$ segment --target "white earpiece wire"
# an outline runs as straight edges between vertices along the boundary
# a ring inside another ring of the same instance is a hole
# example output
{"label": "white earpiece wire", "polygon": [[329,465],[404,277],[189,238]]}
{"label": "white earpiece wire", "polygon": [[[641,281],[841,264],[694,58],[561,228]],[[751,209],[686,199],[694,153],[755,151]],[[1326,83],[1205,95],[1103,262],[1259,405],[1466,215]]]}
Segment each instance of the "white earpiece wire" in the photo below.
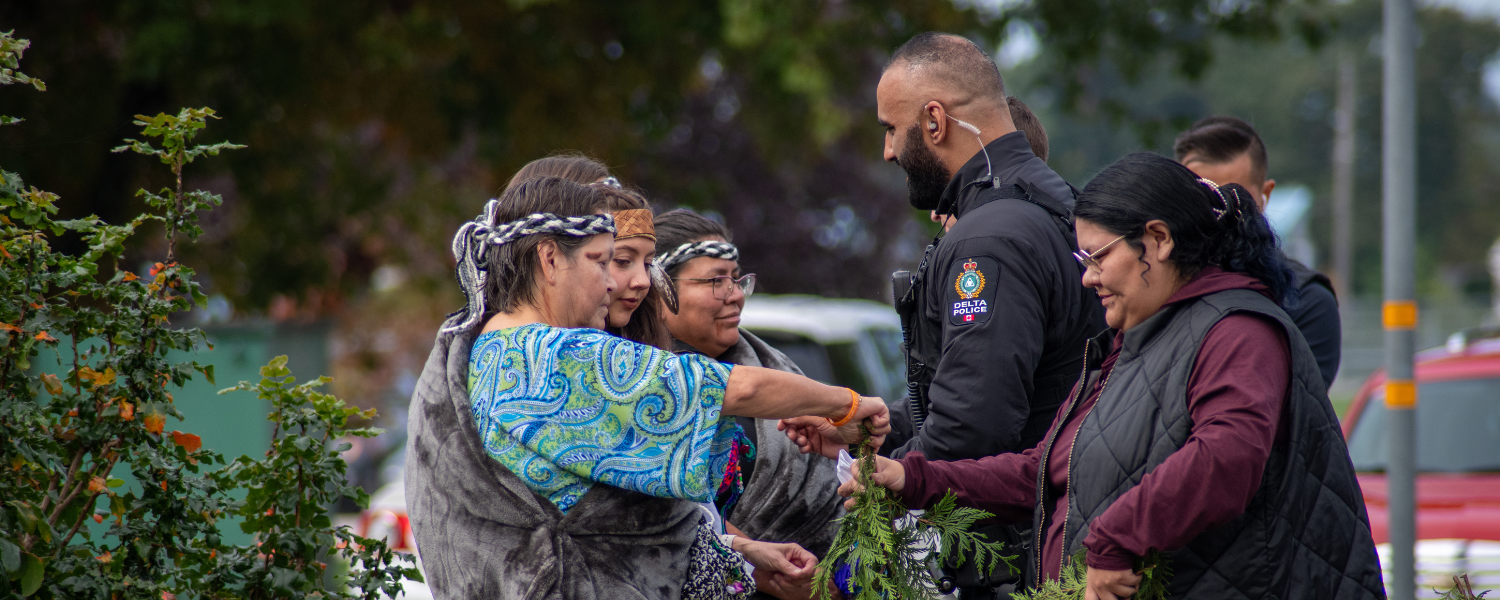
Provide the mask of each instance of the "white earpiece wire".
{"label": "white earpiece wire", "polygon": [[982,151],[986,159],[987,167],[987,174],[985,180],[993,179],[993,172],[992,165],[982,138],[980,129],[973,125],[950,115],[944,115],[948,118],[956,122],[960,127],[969,131],[976,135],[976,139],[979,143]]}

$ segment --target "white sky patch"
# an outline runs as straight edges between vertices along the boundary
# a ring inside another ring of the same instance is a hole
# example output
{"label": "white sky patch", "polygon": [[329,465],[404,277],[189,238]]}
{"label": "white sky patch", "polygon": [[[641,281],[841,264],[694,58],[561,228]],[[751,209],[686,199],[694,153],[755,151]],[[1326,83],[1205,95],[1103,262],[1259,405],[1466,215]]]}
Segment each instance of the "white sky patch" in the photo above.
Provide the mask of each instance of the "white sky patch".
{"label": "white sky patch", "polygon": [[1417,0],[1422,4],[1433,6],[1448,6],[1453,7],[1471,16],[1478,17],[1487,17],[1500,19],[1500,0]]}
{"label": "white sky patch", "polygon": [[984,14],[991,16],[995,16],[1007,9],[1028,4],[1031,0],[953,0],[953,4],[960,8],[973,8]]}
{"label": "white sky patch", "polygon": [[1034,29],[1029,23],[1019,20],[1013,20],[1008,24],[1004,40],[999,47],[996,53],[996,61],[1001,70],[1008,70],[1035,58],[1040,53],[1040,41]]}

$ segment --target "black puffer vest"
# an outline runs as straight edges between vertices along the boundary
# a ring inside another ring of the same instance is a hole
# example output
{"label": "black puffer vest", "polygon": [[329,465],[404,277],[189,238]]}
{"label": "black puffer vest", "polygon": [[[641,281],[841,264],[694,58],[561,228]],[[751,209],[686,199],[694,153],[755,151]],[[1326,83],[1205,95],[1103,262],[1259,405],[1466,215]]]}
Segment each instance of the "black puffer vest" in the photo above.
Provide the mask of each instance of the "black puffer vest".
{"label": "black puffer vest", "polygon": [[[1091,521],[1189,440],[1192,427],[1186,393],[1199,348],[1210,329],[1224,317],[1237,312],[1260,314],[1282,324],[1290,343],[1292,372],[1282,423],[1289,435],[1273,447],[1260,486],[1245,513],[1228,523],[1206,530],[1185,546],[1167,553],[1173,575],[1168,586],[1170,598],[1360,599],[1385,597],[1379,565],[1360,491],[1336,415],[1331,408],[1317,364],[1296,326],[1277,305],[1256,291],[1235,288],[1168,306],[1128,332],[1099,401],[1083,418],[1072,449],[1058,447],[1055,451],[1071,451],[1067,514],[1063,537],[1067,557],[1081,549]],[[1090,341],[1084,367],[1087,377],[1065,409],[1070,412],[1097,380],[1097,370],[1114,330]],[[1046,463],[1058,427],[1048,435],[1038,479],[1038,504],[1034,526],[1039,532],[1053,500],[1048,497]]]}

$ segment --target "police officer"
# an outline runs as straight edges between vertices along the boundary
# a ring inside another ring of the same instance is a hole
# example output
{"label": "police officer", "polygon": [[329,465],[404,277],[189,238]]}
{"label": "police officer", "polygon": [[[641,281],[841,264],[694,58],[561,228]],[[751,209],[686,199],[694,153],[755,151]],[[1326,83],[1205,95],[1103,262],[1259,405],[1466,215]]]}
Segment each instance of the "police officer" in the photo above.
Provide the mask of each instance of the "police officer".
{"label": "police officer", "polygon": [[[910,411],[892,411],[893,422],[902,425],[887,440],[884,452],[896,458],[915,451],[937,460],[969,459],[1032,448],[1040,441],[1081,372],[1085,341],[1105,328],[1098,298],[1083,285],[1070,221],[1075,190],[1039,158],[1012,121],[1001,76],[993,61],[968,39],[949,34],[921,33],[895,51],[877,87],[878,118],[886,130],[884,157],[905,169],[912,206],[956,220],[948,233],[928,248],[916,273],[896,276],[897,304],[907,330]],[[1010,577],[984,578],[970,569],[956,573],[963,599],[1002,597],[995,587]],[[989,535],[1019,542],[1021,532],[992,529]]]}
{"label": "police officer", "polygon": [[1024,133],[1017,131],[1010,117],[999,72],[984,52],[963,37],[925,32],[899,48],[888,63],[877,90],[878,114],[886,130],[885,157],[907,171],[911,204],[956,220],[949,233],[929,248],[901,303],[908,314],[917,395],[927,397],[913,406],[908,436],[886,442],[892,456],[920,450],[933,459],[963,459],[1024,450],[1038,442],[1080,373],[1083,342],[1103,328],[1098,300],[1081,284],[1070,218],[1074,189],[1033,154]]}

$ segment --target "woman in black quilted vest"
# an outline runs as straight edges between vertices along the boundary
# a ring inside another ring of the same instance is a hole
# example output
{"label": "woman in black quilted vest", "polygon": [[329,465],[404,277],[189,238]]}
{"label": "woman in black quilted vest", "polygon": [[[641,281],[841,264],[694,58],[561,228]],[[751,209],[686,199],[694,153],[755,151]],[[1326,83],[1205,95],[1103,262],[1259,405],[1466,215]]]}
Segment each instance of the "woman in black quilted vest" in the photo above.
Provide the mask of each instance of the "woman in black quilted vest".
{"label": "woman in black quilted vest", "polygon": [[1086,563],[1088,599],[1128,598],[1138,590],[1140,561],[1154,550],[1166,558],[1172,573],[1167,589],[1172,598],[1384,598],[1380,570],[1358,484],[1314,357],[1284,309],[1299,299],[1267,222],[1244,188],[1203,180],[1176,162],[1152,153],[1127,155],[1095,176],[1077,201],[1076,222],[1084,285],[1097,290],[1110,328],[1086,344],[1084,376],[1039,446],[1025,452],[957,462],[930,462],[915,454],[898,461],[883,460],[873,481],[897,491],[911,509],[929,506],[953,489],[962,503],[994,512],[1006,521],[1032,519],[1035,533],[1025,581],[1034,587],[1080,556]]}

